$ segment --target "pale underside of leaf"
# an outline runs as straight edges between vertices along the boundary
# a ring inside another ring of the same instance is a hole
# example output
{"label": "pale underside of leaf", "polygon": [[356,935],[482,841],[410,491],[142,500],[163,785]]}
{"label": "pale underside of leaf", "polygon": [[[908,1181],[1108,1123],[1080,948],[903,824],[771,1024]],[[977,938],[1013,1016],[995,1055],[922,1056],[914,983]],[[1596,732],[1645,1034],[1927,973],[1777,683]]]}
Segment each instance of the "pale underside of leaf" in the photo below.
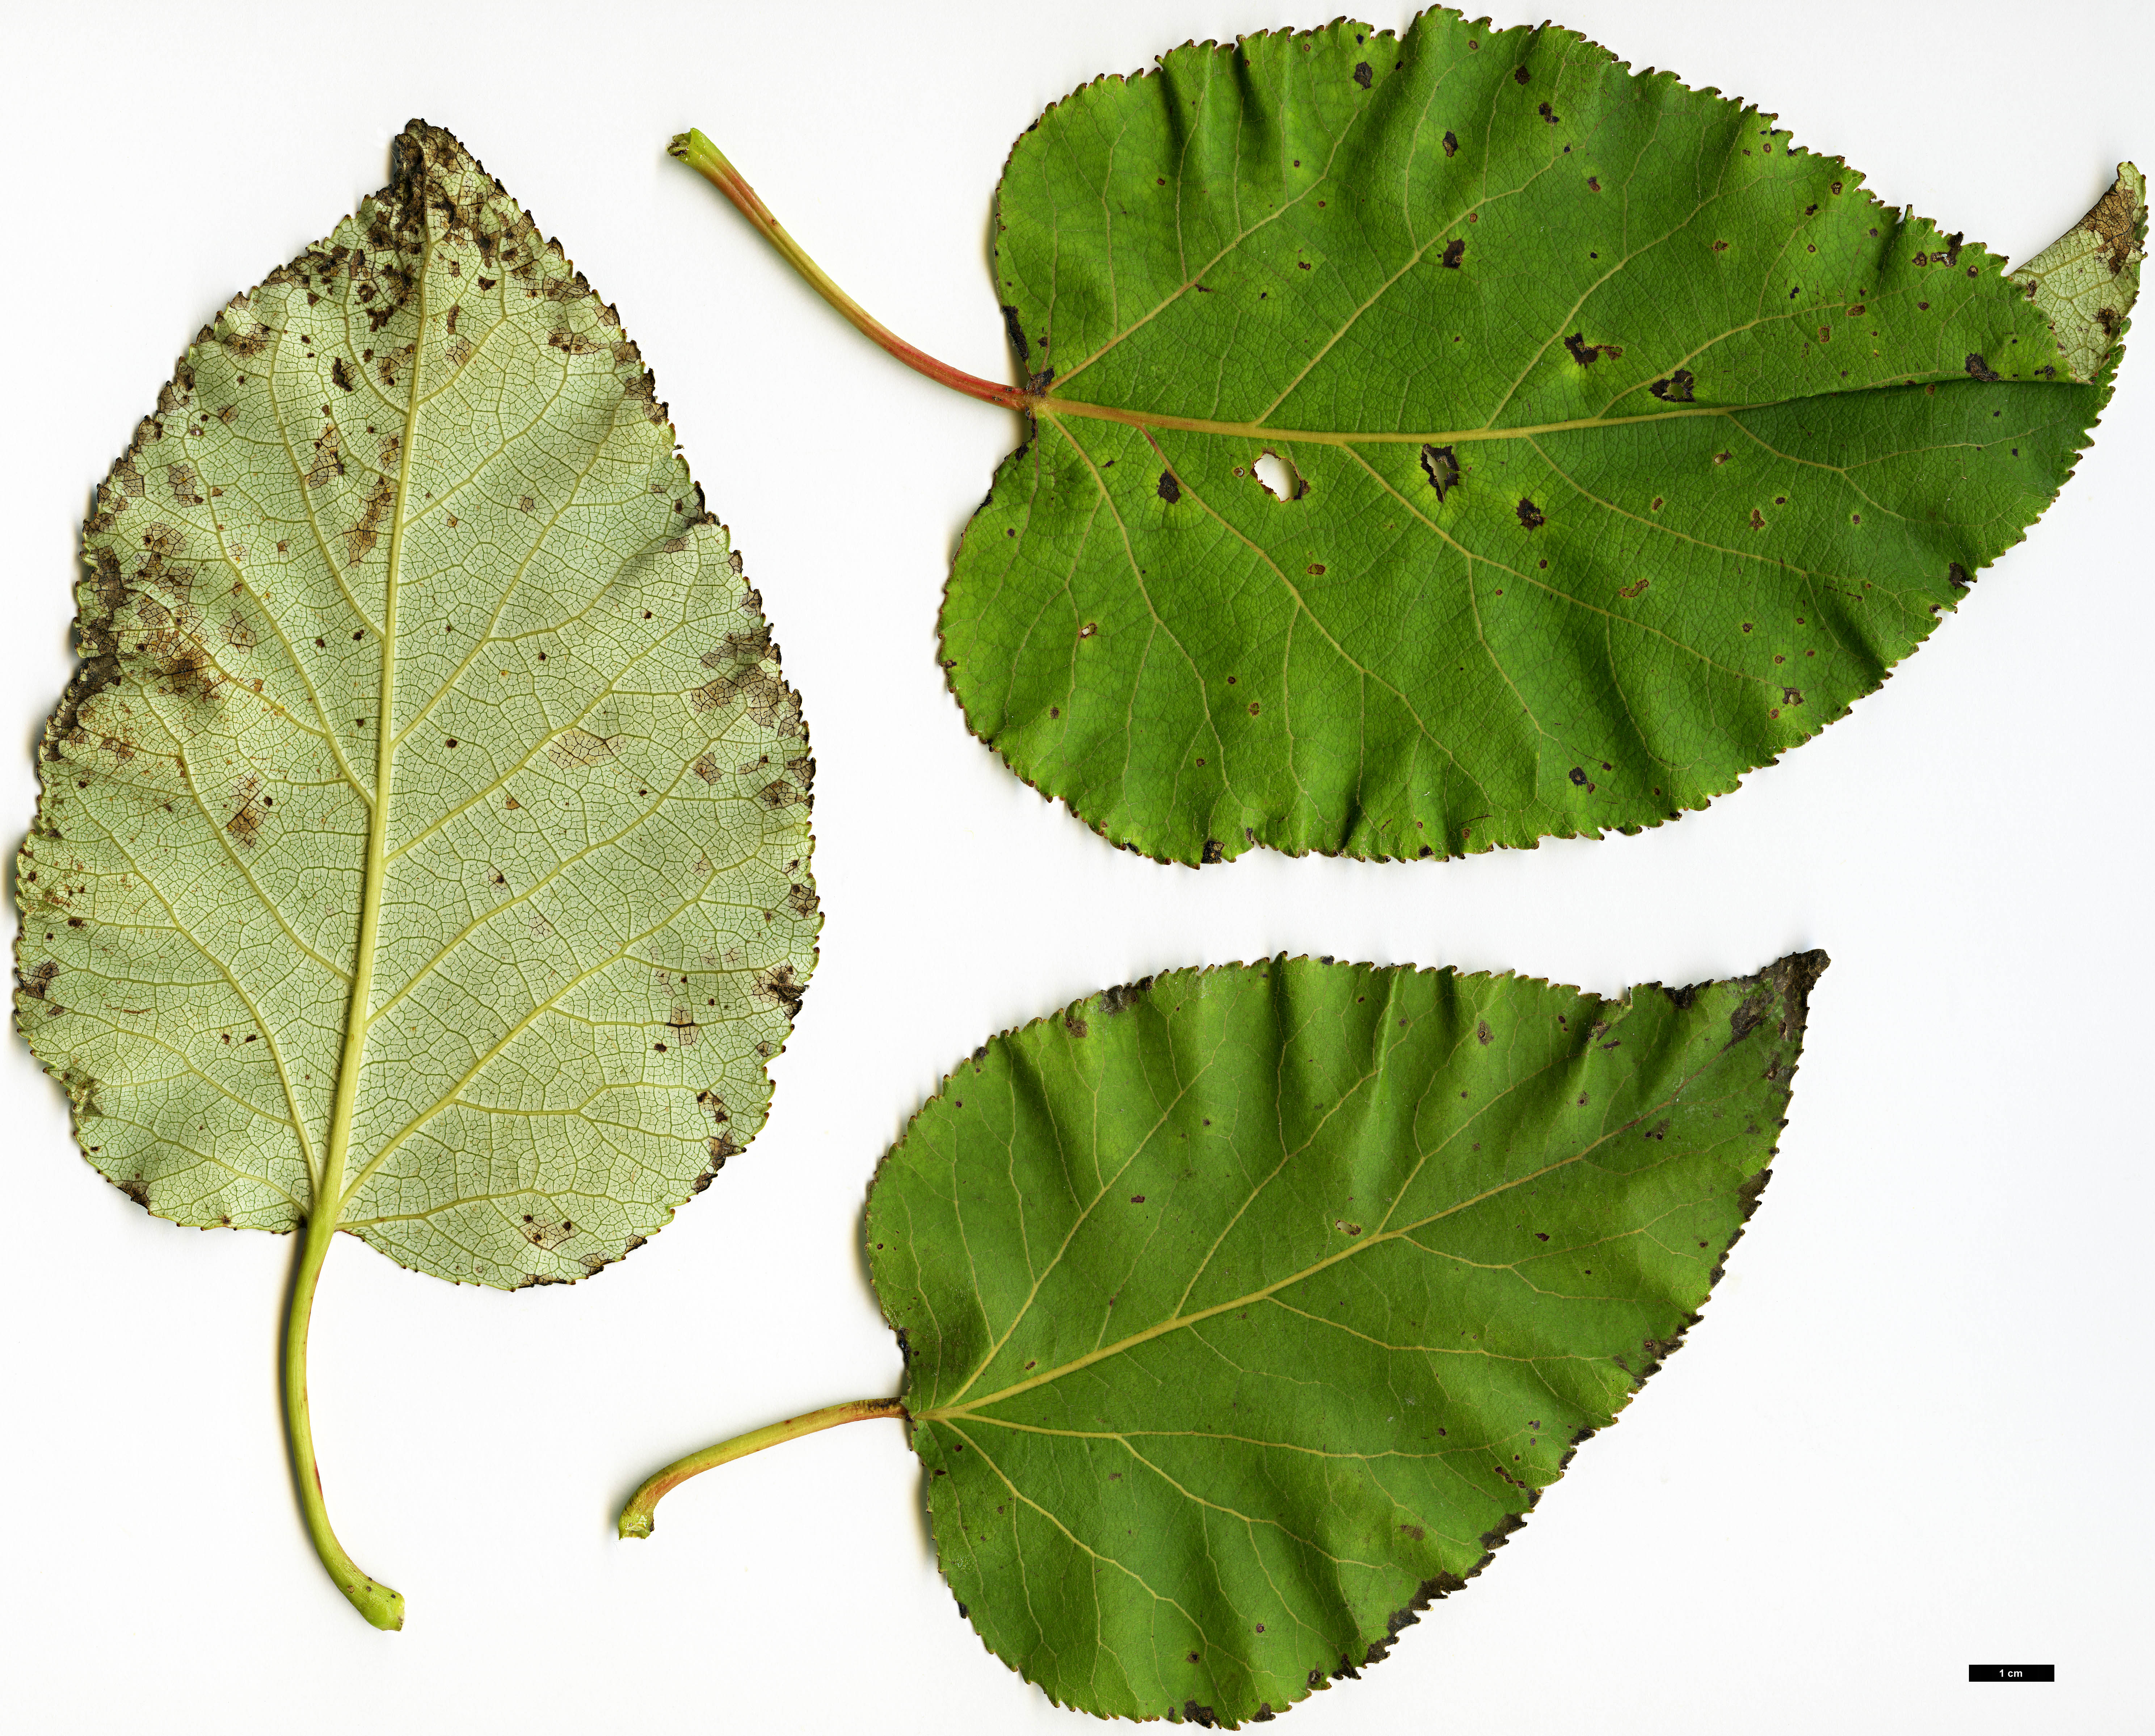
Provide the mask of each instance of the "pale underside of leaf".
{"label": "pale underside of leaf", "polygon": [[2077,224],[2030,261],[2010,273],[2007,280],[2023,288],[2057,335],[2067,371],[2078,379],[2094,379],[2122,337],[2137,291],[2147,227],[2146,177],[2130,163],[2120,165],[2113,184]]}
{"label": "pale underside of leaf", "polygon": [[815,960],[807,740],[759,603],[673,443],[673,428],[621,320],[452,136],[416,121],[399,141],[393,184],[205,329],[95,499],[79,593],[84,668],[47,733],[40,814],[23,853],[19,1020],[42,1061],[68,1085],[90,1160],[152,1211],[182,1223],[288,1230],[322,1211],[401,1262],[443,1278],[508,1287],[578,1278],[637,1245],[760,1126],[775,1053]]}
{"label": "pale underside of leaf", "polygon": [[1477,1573],[1589,1434],[1608,1424],[1692,1323],[1765,1180],[1823,954],[1803,954],[1749,980],[1605,1000],[1527,981],[1287,960],[1172,975],[1094,997],[991,1042],[948,1079],[886,1160],[871,1195],[867,1237],[878,1293],[909,1354],[906,1393],[945,1577],[990,1647],[1057,1700],[1104,1714],[1235,1723],[1269,1714],[1380,1656],[1416,1611]]}
{"label": "pale underside of leaf", "polygon": [[1353,23],[1175,50],[1153,73],[1084,86],[1018,141],[997,197],[996,289],[1038,398],[1031,439],[1006,463],[961,545],[942,616],[945,670],[971,725],[1017,772],[1116,842],[1161,858],[1214,862],[1254,845],[1390,858],[1431,857],[1660,823],[1731,788],[1871,691],[2056,494],[2106,396],[2138,256],[2117,245],[2122,193],[2066,237],[2076,253],[2033,300],[1984,248],[1876,202],[1845,164],[1802,151],[1758,111],[1625,66],[1569,31],[1489,29],[1431,11],[1397,37]]}

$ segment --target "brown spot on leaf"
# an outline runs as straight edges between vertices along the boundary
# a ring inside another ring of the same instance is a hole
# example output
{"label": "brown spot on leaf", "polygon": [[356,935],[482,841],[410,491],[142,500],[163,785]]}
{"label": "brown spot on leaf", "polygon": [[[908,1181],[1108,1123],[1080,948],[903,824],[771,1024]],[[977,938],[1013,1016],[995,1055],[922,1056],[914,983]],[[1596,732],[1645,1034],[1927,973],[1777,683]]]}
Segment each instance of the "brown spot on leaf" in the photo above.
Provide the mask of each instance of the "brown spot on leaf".
{"label": "brown spot on leaf", "polygon": [[806,985],[798,980],[794,965],[788,961],[757,972],[754,979],[753,991],[757,996],[772,1004],[782,1006],[790,1017],[796,1014],[804,995]]}
{"label": "brown spot on leaf", "polygon": [[1731,1043],[1746,1037],[1765,1020],[1771,1006],[1770,993],[1757,993],[1741,1002],[1733,1011],[1730,1017]]}
{"label": "brown spot on leaf", "polygon": [[1149,976],[1131,983],[1116,986],[1101,991],[1098,998],[1103,1015],[1110,1017],[1117,1017],[1139,1001],[1152,986],[1153,979]]}
{"label": "brown spot on leaf", "polygon": [[550,1252],[575,1234],[574,1222],[566,1220],[539,1219],[535,1214],[525,1213],[516,1227],[525,1240],[541,1252]]}
{"label": "brown spot on leaf", "polygon": [[2113,184],[2076,226],[2087,230],[2097,238],[2099,252],[2113,276],[2124,269],[2135,242],[2136,213],[2132,196],[2122,184]]}
{"label": "brown spot on leaf", "polygon": [[745,632],[729,632],[724,636],[719,646],[703,654],[699,660],[704,666],[717,668],[740,663],[761,660],[769,650],[772,640],[768,623]]}
{"label": "brown spot on leaf", "polygon": [[357,523],[344,534],[348,566],[356,566],[371,552],[378,540],[381,525],[393,505],[394,488],[386,476],[378,476]]}
{"label": "brown spot on leaf", "polygon": [[234,791],[239,805],[227,822],[224,828],[242,848],[251,848],[256,842],[265,817],[264,803],[261,795],[264,782],[259,776],[250,771],[238,779]]}
{"label": "brown spot on leaf", "polygon": [[579,727],[571,727],[549,745],[548,755],[563,770],[576,770],[598,764],[616,755],[619,737],[602,737]]}
{"label": "brown spot on leaf", "polygon": [[1517,505],[1515,512],[1520,524],[1529,531],[1538,529],[1545,524],[1545,516],[1530,499],[1523,498]]}
{"label": "brown spot on leaf", "polygon": [[1613,360],[1621,357],[1623,352],[1621,346],[1612,344],[1588,345],[1584,342],[1583,332],[1575,332],[1564,340],[1564,347],[1581,366],[1589,366],[1603,356]]}

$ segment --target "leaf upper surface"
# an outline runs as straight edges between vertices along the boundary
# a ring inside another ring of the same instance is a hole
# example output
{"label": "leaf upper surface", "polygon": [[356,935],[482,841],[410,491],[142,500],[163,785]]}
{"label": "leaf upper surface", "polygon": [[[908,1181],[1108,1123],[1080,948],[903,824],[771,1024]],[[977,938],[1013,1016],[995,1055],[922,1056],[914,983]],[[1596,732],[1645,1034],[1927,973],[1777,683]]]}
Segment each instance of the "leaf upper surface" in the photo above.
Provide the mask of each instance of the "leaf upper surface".
{"label": "leaf upper surface", "polygon": [[152,1211],[183,1223],[288,1230],[320,1209],[407,1267],[504,1288],[581,1278],[647,1237],[761,1125],[775,1054],[815,959],[807,741],[755,595],[680,458],[651,377],[614,313],[453,136],[416,121],[397,142],[394,182],[206,328],[95,500],[79,597],[84,668],[47,732],[39,817],[23,853],[19,1020],[40,1060],[67,1084],[90,1160]]}
{"label": "leaf upper surface", "polygon": [[1415,1611],[1476,1573],[1589,1434],[1608,1424],[1693,1321],[1766,1179],[1823,954],[1804,954],[1750,979],[1606,1000],[1534,981],[1293,960],[1175,974],[1091,998],[990,1043],[950,1078],[883,1162],[870,1197],[867,1240],[876,1289],[909,1354],[904,1400],[924,1468],[941,1570],[989,1647],[1057,1700],[1103,1714],[1236,1723],[1268,1714],[1381,1655]]}
{"label": "leaf upper surface", "polygon": [[1876,202],[1845,163],[1801,150],[1757,110],[1621,64],[1594,44],[1554,27],[1502,32],[1431,10],[1398,37],[1354,23],[1176,49],[1146,74],[1098,80],[1055,105],[1016,143],[996,197],[996,289],[1041,400],[1032,439],[1005,462],[960,547],[941,617],[947,674],[975,733],[1111,839],[1165,859],[1218,861],[1252,846],[1410,858],[1656,824],[1729,789],[1873,689],[2057,492],[2106,397],[2146,221],[2137,174],[2122,182],[2103,251],[2076,228],[2079,294],[2108,298],[2108,325],[2065,316],[1979,246]]}

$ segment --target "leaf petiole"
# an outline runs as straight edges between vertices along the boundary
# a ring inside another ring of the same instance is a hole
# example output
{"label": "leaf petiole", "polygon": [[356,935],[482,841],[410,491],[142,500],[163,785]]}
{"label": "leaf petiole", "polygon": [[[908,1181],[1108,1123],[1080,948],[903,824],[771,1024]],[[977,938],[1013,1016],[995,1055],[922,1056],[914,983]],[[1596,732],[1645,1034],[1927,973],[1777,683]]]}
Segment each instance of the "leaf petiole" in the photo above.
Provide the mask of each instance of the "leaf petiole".
{"label": "leaf petiole", "polygon": [[320,1211],[311,1216],[306,1226],[288,1305],[282,1362],[284,1412],[295,1489],[310,1539],[332,1580],[370,1624],[384,1631],[397,1631],[403,1626],[404,1597],[360,1570],[344,1549],[329,1521],[313,1445],[306,1380],[306,1353],[312,1303],[321,1267],[337,1226],[334,1211]]}
{"label": "leaf petiole", "polygon": [[909,367],[939,383],[979,399],[1021,411],[1030,410],[1038,401],[1038,395],[1019,387],[995,383],[950,366],[904,341],[871,315],[835,283],[779,223],[735,166],[706,136],[694,129],[671,140],[668,151],[709,180],[829,304],[861,332]]}
{"label": "leaf petiole", "polygon": [[655,1506],[665,1494],[690,1477],[773,1446],[842,1424],[881,1417],[908,1418],[903,1401],[894,1399],[852,1401],[798,1416],[733,1437],[683,1457],[653,1475],[635,1493],[619,1515],[618,1534],[623,1538],[646,1538],[653,1533]]}

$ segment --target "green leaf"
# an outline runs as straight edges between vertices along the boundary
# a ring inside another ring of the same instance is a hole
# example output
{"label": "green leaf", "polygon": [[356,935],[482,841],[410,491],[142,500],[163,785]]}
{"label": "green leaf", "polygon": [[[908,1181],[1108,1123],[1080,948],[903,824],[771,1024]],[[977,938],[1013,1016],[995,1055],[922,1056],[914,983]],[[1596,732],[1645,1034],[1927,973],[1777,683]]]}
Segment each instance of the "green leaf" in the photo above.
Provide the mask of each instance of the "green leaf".
{"label": "green leaf", "polygon": [[2086,223],[2013,279],[1985,248],[1870,197],[1856,171],[1799,148],[1757,110],[1625,65],[1569,30],[1492,28],[1436,9],[1396,36],[1355,23],[1178,49],[1145,74],[1094,81],[1053,107],[1016,142],[995,206],[996,284],[1031,382],[1031,438],[1004,463],[959,552],[941,619],[946,673],[971,727],[1021,776],[1119,844],[1184,863],[1231,858],[1249,847],[1417,858],[1656,825],[1728,790],[1872,691],[2057,494],[2108,394],[2146,227],[2143,182],[2130,166]]}
{"label": "green leaf", "polygon": [[1262,1718],[1382,1656],[1418,1611],[1477,1574],[1590,1434],[1609,1425],[1695,1321],[1766,1180],[1824,954],[1809,952],[1743,980],[1605,999],[1530,980],[1296,960],[1174,973],[1096,996],[983,1046],[923,1109],[878,1171],[866,1221],[872,1278],[909,1360],[903,1399],[841,1404],[708,1448],[653,1476],[621,1516],[623,1536],[648,1536],[656,1501],[688,1476],[785,1440],[867,1417],[909,1415],[944,1577],[989,1648],[1057,1701],[1100,1714],[1233,1723]]}
{"label": "green leaf", "polygon": [[89,1160],[151,1212],[182,1224],[306,1231],[286,1342],[289,1421],[317,1547],[369,1619],[393,1626],[401,1600],[351,1568],[320,1512],[305,1405],[305,1325],[322,1254],[340,1228],[419,1272],[502,1288],[576,1280],[636,1247],[761,1126],[775,1054],[815,960],[807,741],[755,595],[680,458],[650,376],[615,313],[449,134],[415,121],[397,141],[392,184],[203,330],[94,501],[79,597],[82,667],[46,732],[40,809],[21,858],[18,1021],[41,1062],[66,1085]]}

